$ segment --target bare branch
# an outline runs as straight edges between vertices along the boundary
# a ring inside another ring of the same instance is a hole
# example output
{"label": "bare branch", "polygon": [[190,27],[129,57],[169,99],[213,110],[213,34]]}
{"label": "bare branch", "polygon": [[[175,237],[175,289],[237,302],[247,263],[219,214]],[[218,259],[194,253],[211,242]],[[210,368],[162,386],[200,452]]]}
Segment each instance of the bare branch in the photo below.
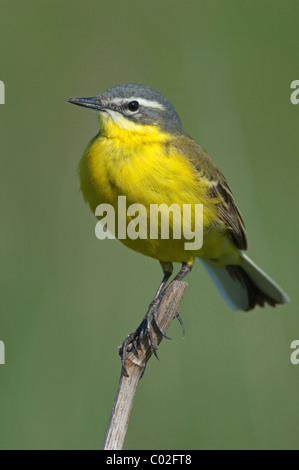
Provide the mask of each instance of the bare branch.
{"label": "bare branch", "polygon": [[[153,354],[148,338],[144,338],[141,342],[138,348],[138,357],[132,352],[128,353],[126,363],[126,369],[129,377],[126,377],[122,371],[117,392],[106,435],[103,450],[121,450],[123,445],[129,422],[130,415],[132,408],[138,384],[143,374],[147,362]],[[187,287],[187,283],[179,281],[173,281],[166,290],[159,305],[157,314],[158,322],[162,328],[166,333],[172,321],[177,315],[177,312],[185,291]],[[162,341],[163,337],[157,328],[153,327],[153,339],[158,345]]]}

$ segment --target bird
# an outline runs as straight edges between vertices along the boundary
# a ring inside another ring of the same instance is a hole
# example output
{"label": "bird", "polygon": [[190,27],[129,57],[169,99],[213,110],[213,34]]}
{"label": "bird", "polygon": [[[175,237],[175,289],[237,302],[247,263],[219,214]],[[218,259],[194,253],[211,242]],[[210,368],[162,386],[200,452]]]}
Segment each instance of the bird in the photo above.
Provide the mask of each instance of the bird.
{"label": "bird", "polygon": [[[112,87],[100,95],[86,98],[70,98],[68,102],[97,111],[100,127],[99,132],[90,141],[79,163],[80,187],[84,198],[94,214],[99,204],[110,204],[118,215],[118,196],[125,196],[128,204],[141,204],[148,209],[153,204],[180,205],[188,204],[192,207],[200,203],[203,207],[202,229],[203,233],[203,243],[199,249],[184,249],[186,240],[183,236],[179,239],[124,238],[119,240],[131,249],[158,260],[162,266],[163,278],[154,298],[157,302],[173,271],[173,262],[182,263],[182,267],[174,279],[181,280],[192,271],[196,258],[200,260],[226,302],[234,311],[249,311],[258,306],[287,304],[290,300],[287,294],[261,269],[246,255],[247,241],[245,225],[226,178],[205,150],[183,130],[182,123],[177,111],[164,95],[149,86],[136,83],[127,83]],[[147,317],[146,326],[149,335],[151,318],[156,315],[153,307]],[[132,216],[126,215],[126,224],[132,222]],[[193,226],[195,222],[194,209],[191,214]]]}

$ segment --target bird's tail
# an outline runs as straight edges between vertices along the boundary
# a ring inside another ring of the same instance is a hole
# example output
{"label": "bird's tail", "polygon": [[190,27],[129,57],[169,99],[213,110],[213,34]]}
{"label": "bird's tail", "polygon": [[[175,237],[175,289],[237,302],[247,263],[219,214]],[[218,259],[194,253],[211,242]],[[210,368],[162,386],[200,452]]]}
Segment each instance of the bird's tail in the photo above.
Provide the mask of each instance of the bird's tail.
{"label": "bird's tail", "polygon": [[263,306],[267,303],[274,307],[277,304],[285,304],[291,301],[285,292],[265,273],[256,265],[243,253],[241,253],[242,261],[240,266],[229,265],[225,268],[221,268],[210,262],[201,259],[201,261],[207,271],[221,294],[231,308],[238,310],[248,311],[254,308],[256,305]]}

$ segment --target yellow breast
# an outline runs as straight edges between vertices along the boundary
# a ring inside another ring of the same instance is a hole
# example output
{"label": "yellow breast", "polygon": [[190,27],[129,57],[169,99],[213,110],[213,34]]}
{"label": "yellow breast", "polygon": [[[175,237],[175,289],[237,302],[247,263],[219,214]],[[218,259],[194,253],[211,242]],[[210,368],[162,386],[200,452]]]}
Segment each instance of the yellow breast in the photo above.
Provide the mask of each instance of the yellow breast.
{"label": "yellow breast", "polygon": [[[126,196],[127,204],[140,203],[149,210],[150,204],[179,204],[182,208],[183,204],[204,204],[204,233],[209,234],[209,244],[205,243],[201,253],[194,253],[186,252],[183,247],[184,240],[122,240],[126,245],[135,250],[163,261],[188,261],[196,255],[205,256],[205,251],[210,252],[213,246],[214,252],[222,249],[218,239],[219,228],[216,232],[212,229],[217,222],[217,208],[214,200],[210,200],[207,196],[209,189],[206,179],[200,180],[198,174],[186,158],[171,146],[172,135],[160,131],[154,126],[140,126],[132,123],[132,127],[128,129],[116,125],[110,117],[102,123],[102,132],[90,142],[82,158],[79,166],[82,192],[85,199],[89,204],[93,213],[99,204],[108,203],[112,205],[117,215],[118,195]],[[128,217],[126,222],[130,223],[131,217]]]}

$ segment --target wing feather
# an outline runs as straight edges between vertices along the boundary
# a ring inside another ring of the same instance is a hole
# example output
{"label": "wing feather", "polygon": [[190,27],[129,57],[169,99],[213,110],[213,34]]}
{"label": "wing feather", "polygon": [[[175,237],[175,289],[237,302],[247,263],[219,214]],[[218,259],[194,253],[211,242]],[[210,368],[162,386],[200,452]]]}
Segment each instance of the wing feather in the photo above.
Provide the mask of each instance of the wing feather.
{"label": "wing feather", "polygon": [[244,223],[241,215],[235,203],[233,194],[224,176],[204,149],[199,146],[193,139],[186,134],[178,136],[170,145],[175,148],[186,157],[195,168],[198,173],[200,179],[205,179],[210,187],[209,197],[214,198],[221,199],[218,205],[219,217],[228,228],[232,239],[237,247],[243,250],[247,250],[247,242]]}

